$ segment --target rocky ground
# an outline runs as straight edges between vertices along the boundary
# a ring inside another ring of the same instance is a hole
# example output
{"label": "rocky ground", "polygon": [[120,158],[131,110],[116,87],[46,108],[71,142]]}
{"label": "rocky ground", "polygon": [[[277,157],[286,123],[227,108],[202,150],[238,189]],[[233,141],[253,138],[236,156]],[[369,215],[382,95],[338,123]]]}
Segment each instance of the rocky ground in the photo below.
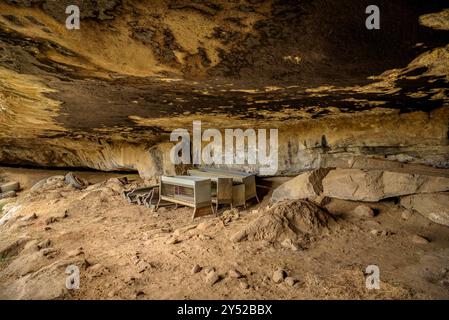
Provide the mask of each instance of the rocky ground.
{"label": "rocky ground", "polygon": [[[286,200],[271,204],[271,190],[260,205],[253,204],[246,210],[229,210],[222,208],[218,217],[208,216],[191,221],[191,209],[167,207],[154,212],[146,207],[128,204],[121,195],[122,191],[142,183],[136,176],[128,175],[131,184],[123,185],[118,178],[125,175],[77,172],[77,176],[93,184],[81,191],[63,182],[61,175],[66,171],[2,168],[2,179],[20,181],[24,189],[14,201],[3,208],[9,219],[1,218],[0,235],[0,298],[9,299],[297,299],[449,299],[449,227],[433,222],[416,211],[405,209],[396,196],[375,202],[365,202],[323,197],[323,193],[329,193],[329,179],[336,176],[327,176],[323,192],[312,187],[306,200]],[[380,269],[380,290],[368,290],[365,285],[367,265],[377,265]],[[66,267],[73,264],[80,268],[80,290],[66,290]],[[30,191],[35,182],[49,176],[54,177]],[[312,194],[318,192],[319,196],[313,199]]]}

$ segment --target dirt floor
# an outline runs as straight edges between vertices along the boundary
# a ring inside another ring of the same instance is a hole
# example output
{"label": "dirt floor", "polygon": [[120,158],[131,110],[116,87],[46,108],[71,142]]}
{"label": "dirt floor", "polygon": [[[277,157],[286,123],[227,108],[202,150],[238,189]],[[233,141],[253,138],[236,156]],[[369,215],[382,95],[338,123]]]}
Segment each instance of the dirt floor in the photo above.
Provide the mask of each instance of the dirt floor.
{"label": "dirt floor", "polygon": [[[267,210],[267,196],[261,204],[253,204],[245,210],[230,211],[223,207],[218,217],[208,216],[191,221],[191,208],[166,207],[154,212],[146,207],[128,204],[121,194],[122,190],[131,188],[136,182],[123,186],[114,178],[126,175],[88,172],[76,173],[93,184],[86,189],[77,190],[62,183],[57,183],[32,191],[28,189],[41,178],[63,174],[68,171],[0,168],[0,176],[4,179],[21,181],[24,190],[15,203],[16,212],[12,218],[0,227],[0,298],[9,299],[294,299],[449,299],[449,229],[433,223],[416,213],[407,212],[392,200],[369,205],[377,211],[377,216],[363,218],[353,214],[352,210],[361,203],[333,199],[322,211],[330,222],[324,226],[313,224],[319,231],[308,235],[300,246],[289,245],[287,233],[268,240],[259,240],[249,237],[238,242],[231,240]],[[368,290],[365,285],[365,270],[368,265],[378,265],[380,270],[380,289]],[[73,264],[80,268],[80,290],[66,290],[66,267]],[[275,283],[275,271],[281,267],[292,280]],[[218,277],[212,282],[207,272],[213,269]],[[262,231],[260,238],[269,238]],[[128,174],[129,179],[138,177]],[[281,228],[293,227],[283,224]]]}

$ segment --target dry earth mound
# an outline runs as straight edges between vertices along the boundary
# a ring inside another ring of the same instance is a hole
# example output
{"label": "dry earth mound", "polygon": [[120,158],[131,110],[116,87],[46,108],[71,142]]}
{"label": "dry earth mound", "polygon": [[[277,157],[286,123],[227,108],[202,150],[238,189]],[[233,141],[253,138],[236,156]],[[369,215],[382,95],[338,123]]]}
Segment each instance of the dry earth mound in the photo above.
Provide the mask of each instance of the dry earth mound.
{"label": "dry earth mound", "polygon": [[265,210],[263,213],[241,230],[236,233],[231,237],[231,241],[238,242],[245,240],[259,240],[278,241],[293,240],[302,243],[309,241],[313,237],[329,231],[330,227],[334,220],[328,213],[313,203],[303,200],[288,201],[280,202]]}

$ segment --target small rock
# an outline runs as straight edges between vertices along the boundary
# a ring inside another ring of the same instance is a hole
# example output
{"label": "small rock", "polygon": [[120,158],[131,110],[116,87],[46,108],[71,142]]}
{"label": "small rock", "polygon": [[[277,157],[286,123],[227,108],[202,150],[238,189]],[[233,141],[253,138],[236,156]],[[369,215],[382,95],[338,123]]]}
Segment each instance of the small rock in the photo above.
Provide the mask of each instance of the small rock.
{"label": "small rock", "polygon": [[197,236],[199,237],[198,238],[203,241],[211,240],[213,238],[207,235],[201,234]]}
{"label": "small rock", "polygon": [[213,272],[209,272],[206,276],[206,278],[205,280],[207,284],[211,286],[218,282],[220,280],[220,276],[214,271],[211,271]]}
{"label": "small rock", "polygon": [[102,270],[103,266],[102,264],[98,263],[97,264],[90,266],[89,269],[90,271],[97,272],[101,270]]}
{"label": "small rock", "polygon": [[412,242],[418,244],[428,244],[430,241],[425,237],[418,235],[419,234],[414,234],[412,237]]}
{"label": "small rock", "polygon": [[403,210],[401,214],[401,218],[404,220],[406,220],[410,219],[413,214],[412,211],[408,210]]}
{"label": "small rock", "polygon": [[37,246],[39,250],[43,249],[48,248],[50,247],[52,243],[50,239],[45,239],[47,240],[41,241],[41,242],[37,244]]}
{"label": "small rock", "polygon": [[373,229],[369,232],[373,235],[378,236],[381,232],[380,231],[376,229]]}
{"label": "small rock", "polygon": [[192,268],[191,273],[194,274],[199,273],[202,269],[202,267],[197,264]]}
{"label": "small rock", "polygon": [[68,211],[66,210],[55,218],[59,219],[57,218],[64,219],[68,217]]}
{"label": "small rock", "polygon": [[145,292],[141,290],[138,290],[138,292],[137,290],[135,294],[137,299],[139,297],[145,295]]}
{"label": "small rock", "polygon": [[204,272],[207,274],[213,272],[215,272],[215,268],[213,267],[208,267],[204,269]]}
{"label": "small rock", "polygon": [[180,240],[175,237],[170,237],[165,243],[165,244],[170,245],[176,244],[180,242]]}
{"label": "small rock", "polygon": [[35,214],[37,213],[35,213],[28,215],[21,219],[21,221],[28,222],[26,221],[31,221],[36,219],[39,217]]}
{"label": "small rock", "polygon": [[371,218],[375,216],[375,211],[370,207],[366,205],[358,205],[353,211],[354,214],[360,217],[367,217]]}
{"label": "small rock", "polygon": [[284,279],[286,276],[286,272],[282,269],[277,269],[273,274],[272,280],[276,283],[281,283]]}
{"label": "small rock", "polygon": [[231,269],[230,271],[229,269],[228,275],[232,278],[241,278],[242,276],[242,275],[239,271],[235,269]]}
{"label": "small rock", "polygon": [[292,277],[286,277],[284,281],[285,281],[286,285],[287,283],[288,285],[293,287],[297,281]]}
{"label": "small rock", "polygon": [[242,279],[243,280],[239,280],[239,284],[242,289],[244,289],[244,290],[249,288],[249,285],[246,280]]}
{"label": "small rock", "polygon": [[53,223],[58,222],[58,218],[54,217],[50,217],[45,220],[45,224],[48,225]]}
{"label": "small rock", "polygon": [[384,230],[382,231],[381,232],[381,236],[390,236],[394,234],[394,233],[388,230]]}
{"label": "small rock", "polygon": [[292,239],[285,239],[281,244],[281,246],[286,247],[284,248],[290,249],[294,251],[298,251],[299,249],[299,247],[294,243]]}
{"label": "small rock", "polygon": [[46,257],[50,258],[54,257],[57,252],[57,250],[53,248],[47,248],[42,250],[41,251],[42,255]]}
{"label": "small rock", "polygon": [[79,255],[84,254],[83,249],[84,248],[80,247],[74,250],[72,250],[67,253],[69,257],[74,257]]}

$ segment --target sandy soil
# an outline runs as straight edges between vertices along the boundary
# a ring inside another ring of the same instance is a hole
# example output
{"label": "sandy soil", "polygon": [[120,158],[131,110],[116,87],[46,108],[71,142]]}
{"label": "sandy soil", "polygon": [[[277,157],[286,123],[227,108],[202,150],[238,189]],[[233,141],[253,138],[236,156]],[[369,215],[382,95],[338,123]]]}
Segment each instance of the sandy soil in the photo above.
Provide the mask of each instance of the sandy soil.
{"label": "sandy soil", "polygon": [[[229,238],[260,216],[268,200],[242,211],[232,212],[222,208],[220,217],[208,216],[191,221],[191,209],[168,207],[154,213],[151,209],[127,203],[121,195],[122,188],[116,179],[104,180],[118,175],[87,172],[79,174],[95,184],[84,190],[77,190],[63,184],[56,184],[37,191],[21,193],[15,204],[20,207],[13,218],[0,228],[0,298],[11,299],[289,299],[449,299],[449,228],[434,224],[416,213],[408,214],[392,201],[371,204],[379,213],[373,218],[362,218],[350,213],[359,203],[334,200],[325,206],[336,221],[327,232],[311,236],[307,244],[296,250],[283,246],[280,241],[254,240],[232,242]],[[60,174],[54,171],[44,171],[3,168],[2,177],[19,180],[27,188],[38,178]],[[365,286],[365,267],[375,264],[380,268],[380,290],[368,290]],[[80,268],[80,290],[65,289],[66,267],[73,264]],[[292,286],[285,282],[277,284],[273,281],[273,272],[281,267],[296,281]],[[221,279],[213,285],[206,282],[206,270],[214,268]],[[197,264],[203,269],[196,273],[191,270]]]}

